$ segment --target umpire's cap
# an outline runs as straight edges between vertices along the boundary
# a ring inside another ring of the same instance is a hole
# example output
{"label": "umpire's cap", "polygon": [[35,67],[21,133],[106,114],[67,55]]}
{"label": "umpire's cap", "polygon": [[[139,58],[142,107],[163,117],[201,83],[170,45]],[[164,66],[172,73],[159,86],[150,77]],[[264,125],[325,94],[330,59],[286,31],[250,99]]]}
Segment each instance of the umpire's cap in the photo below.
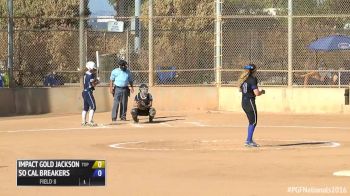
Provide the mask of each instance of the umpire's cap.
{"label": "umpire's cap", "polygon": [[119,60],[118,63],[119,66],[126,66],[128,63],[124,60]]}

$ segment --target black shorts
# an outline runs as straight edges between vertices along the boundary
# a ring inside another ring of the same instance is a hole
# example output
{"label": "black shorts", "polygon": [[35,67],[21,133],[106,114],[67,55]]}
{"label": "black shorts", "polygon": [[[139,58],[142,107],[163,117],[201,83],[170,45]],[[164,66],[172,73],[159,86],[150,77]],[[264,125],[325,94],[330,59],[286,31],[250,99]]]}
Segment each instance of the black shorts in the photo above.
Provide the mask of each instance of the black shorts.
{"label": "black shorts", "polygon": [[242,100],[242,107],[247,116],[250,125],[255,125],[256,127],[257,121],[257,111],[255,102],[255,98],[249,98],[243,97]]}

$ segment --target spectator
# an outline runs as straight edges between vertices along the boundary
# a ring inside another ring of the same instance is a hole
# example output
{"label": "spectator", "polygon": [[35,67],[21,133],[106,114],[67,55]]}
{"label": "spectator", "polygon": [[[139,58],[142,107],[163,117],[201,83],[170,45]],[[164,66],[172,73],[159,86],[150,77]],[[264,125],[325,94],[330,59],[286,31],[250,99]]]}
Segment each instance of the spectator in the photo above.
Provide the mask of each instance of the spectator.
{"label": "spectator", "polygon": [[44,77],[44,86],[51,86],[49,87],[62,85],[64,84],[62,80],[62,77],[59,75],[55,73],[57,72],[52,72],[50,73]]}
{"label": "spectator", "polygon": [[324,71],[326,70],[324,61],[322,60],[319,67],[317,64],[311,63],[313,62],[309,59],[310,60],[306,61],[305,67],[307,70],[311,70],[307,73],[299,76],[303,78],[304,78],[304,84],[305,86],[310,84],[317,85],[324,85],[331,84],[332,82],[332,77],[330,72],[328,71]]}
{"label": "spectator", "polygon": [[[350,83],[350,72],[343,72],[346,71],[350,71],[350,60],[345,60],[343,63],[342,67],[339,69],[339,73],[335,74],[334,75],[332,79],[335,84],[345,85],[349,85]],[[340,77],[340,82],[339,80]]]}
{"label": "spectator", "polygon": [[6,73],[1,73],[0,71],[0,88],[7,87],[9,87],[9,77],[7,73],[5,72]]}
{"label": "spectator", "polygon": [[3,75],[0,71],[0,88],[3,88],[4,86]]}

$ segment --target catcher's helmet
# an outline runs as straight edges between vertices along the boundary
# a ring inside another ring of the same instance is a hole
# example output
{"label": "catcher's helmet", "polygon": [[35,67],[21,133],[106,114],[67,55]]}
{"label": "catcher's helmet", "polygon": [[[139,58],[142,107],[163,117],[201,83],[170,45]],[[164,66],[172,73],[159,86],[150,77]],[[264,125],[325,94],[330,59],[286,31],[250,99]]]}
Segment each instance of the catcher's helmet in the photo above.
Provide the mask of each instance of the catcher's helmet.
{"label": "catcher's helmet", "polygon": [[148,86],[147,85],[143,83],[143,84],[140,85],[139,89],[140,93],[145,95],[146,94],[148,93]]}
{"label": "catcher's helmet", "polygon": [[147,88],[148,90],[148,86],[146,84],[142,83],[139,88],[141,89],[142,88]]}

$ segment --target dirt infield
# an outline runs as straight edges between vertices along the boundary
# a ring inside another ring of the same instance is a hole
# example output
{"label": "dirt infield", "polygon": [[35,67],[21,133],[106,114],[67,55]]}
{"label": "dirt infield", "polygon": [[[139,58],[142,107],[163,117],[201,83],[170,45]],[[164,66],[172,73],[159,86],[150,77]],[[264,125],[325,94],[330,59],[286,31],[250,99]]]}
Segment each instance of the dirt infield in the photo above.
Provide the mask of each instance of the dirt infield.
{"label": "dirt infield", "polygon": [[[255,140],[263,146],[255,149],[245,148],[243,144],[246,134],[247,120],[243,113],[215,112],[196,112],[189,113],[159,112],[154,124],[145,123],[145,118],[138,124],[134,124],[129,121],[110,124],[110,113],[99,113],[94,117],[101,126],[94,128],[80,126],[80,115],[43,115],[0,118],[0,195],[30,195],[154,195],[300,195],[313,193],[324,190],[328,193],[339,193],[350,194],[350,177],[333,176],[333,172],[350,169],[350,140],[349,115],[297,115],[260,113],[258,125],[255,134]],[[16,163],[16,159],[106,159],[106,173],[107,185],[102,187],[16,187]]]}

